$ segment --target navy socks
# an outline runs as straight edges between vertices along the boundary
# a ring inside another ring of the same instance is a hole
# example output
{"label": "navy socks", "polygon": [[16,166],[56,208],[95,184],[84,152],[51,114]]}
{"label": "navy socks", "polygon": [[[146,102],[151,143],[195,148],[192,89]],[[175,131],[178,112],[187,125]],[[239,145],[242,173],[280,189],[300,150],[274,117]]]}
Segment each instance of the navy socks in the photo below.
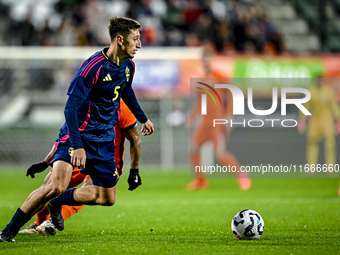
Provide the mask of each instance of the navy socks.
{"label": "navy socks", "polygon": [[77,188],[71,188],[73,189],[68,189],[62,194],[56,198],[52,199],[51,203],[53,204],[51,205],[57,206],[59,207],[63,205],[67,205],[74,206],[83,205],[83,203],[76,202],[73,197],[73,194],[76,189]]}
{"label": "navy socks", "polygon": [[19,208],[18,208],[14,215],[13,216],[9,224],[8,223],[4,230],[8,230],[9,231],[15,235],[19,232],[20,228],[26,224],[31,218],[32,217],[28,215]]}

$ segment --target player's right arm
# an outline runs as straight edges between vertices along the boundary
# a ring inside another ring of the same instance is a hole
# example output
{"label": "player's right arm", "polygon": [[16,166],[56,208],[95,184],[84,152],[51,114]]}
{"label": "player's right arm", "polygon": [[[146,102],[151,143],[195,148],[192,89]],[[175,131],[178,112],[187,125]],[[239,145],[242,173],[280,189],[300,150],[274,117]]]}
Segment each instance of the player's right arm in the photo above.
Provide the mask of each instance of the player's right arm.
{"label": "player's right arm", "polygon": [[[86,65],[81,66],[88,70],[85,72],[81,67],[71,82],[67,93],[69,97],[68,98],[65,108],[64,113],[67,126],[71,143],[74,150],[72,154],[70,163],[76,167],[85,168],[86,158],[86,154],[82,142],[79,130],[78,115],[78,110],[82,105],[88,96],[90,92],[91,88],[91,84],[95,81],[96,74],[98,67],[90,66],[91,62]],[[89,68],[86,67],[89,65]]]}
{"label": "player's right arm", "polygon": [[66,105],[64,113],[68,129],[71,142],[74,149],[74,150],[71,156],[71,164],[77,167],[81,168],[85,168],[86,156],[85,149],[84,151],[83,146],[78,127],[78,120],[77,111],[84,101],[84,99],[80,97],[70,94],[67,102]]}

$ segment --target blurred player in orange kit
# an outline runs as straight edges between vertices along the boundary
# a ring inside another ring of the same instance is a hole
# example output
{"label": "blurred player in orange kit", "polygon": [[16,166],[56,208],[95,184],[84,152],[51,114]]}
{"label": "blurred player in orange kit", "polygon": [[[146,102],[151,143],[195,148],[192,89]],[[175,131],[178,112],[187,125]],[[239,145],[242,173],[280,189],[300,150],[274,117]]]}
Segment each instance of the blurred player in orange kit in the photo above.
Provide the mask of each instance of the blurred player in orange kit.
{"label": "blurred player in orange kit", "polygon": [[[115,141],[115,159],[117,167],[117,173],[118,177],[122,174],[123,170],[124,157],[125,139],[126,137],[130,142],[131,166],[131,171],[138,170],[141,151],[141,143],[137,127],[137,123],[135,117],[122,100],[120,100],[120,111],[118,123],[115,127],[116,136]],[[36,214],[36,221],[35,223],[20,231],[19,233],[38,233],[44,235],[56,235],[56,229],[51,221],[49,217],[49,211],[46,206],[43,210]],[[70,182],[68,188],[72,188],[78,186],[79,184],[88,185],[92,184],[91,178],[87,175],[80,173],[80,168],[75,167],[72,173],[72,177]],[[45,159],[44,162],[33,165],[27,170],[27,176],[30,175],[33,179],[35,174],[44,170],[48,167],[48,163],[52,160],[55,150],[54,145],[52,149]],[[73,206],[64,205],[62,208],[62,215],[65,220],[82,209],[85,205]],[[129,190],[132,190],[138,187],[142,183],[139,174],[137,180],[129,178]],[[44,181],[44,185],[47,183],[51,175],[50,171]]]}
{"label": "blurred player in orange kit", "polygon": [[[198,90],[197,96],[193,107],[188,118],[187,123],[194,123],[198,119],[197,124],[193,128],[190,144],[190,158],[191,168],[195,177],[195,180],[187,185],[187,190],[190,191],[200,189],[206,189],[209,185],[203,173],[192,169],[196,166],[201,166],[200,149],[205,142],[212,141],[214,145],[214,155],[217,161],[224,166],[236,167],[237,170],[235,174],[239,185],[242,190],[248,190],[251,186],[251,180],[249,179],[247,174],[240,172],[240,164],[234,155],[227,150],[227,145],[230,132],[230,127],[227,127],[227,131],[225,125],[217,125],[213,129],[213,119],[226,119],[230,120],[232,117],[232,97],[230,92],[221,94],[221,100],[223,106],[219,105],[214,105],[213,99],[207,97],[207,114],[203,116],[201,114],[201,95],[206,93],[204,91]],[[211,63],[214,52],[211,47],[206,47],[203,56],[203,65],[205,78],[215,78],[217,82],[219,78],[226,78],[212,70]]]}

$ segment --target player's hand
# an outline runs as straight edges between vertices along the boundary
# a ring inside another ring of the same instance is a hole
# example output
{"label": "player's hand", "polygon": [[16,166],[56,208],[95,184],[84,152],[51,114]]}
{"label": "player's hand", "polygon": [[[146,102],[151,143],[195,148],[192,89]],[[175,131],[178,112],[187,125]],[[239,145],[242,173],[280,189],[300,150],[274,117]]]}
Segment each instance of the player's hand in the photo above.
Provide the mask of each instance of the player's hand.
{"label": "player's hand", "polygon": [[43,171],[48,167],[48,162],[47,164],[44,160],[43,162],[36,164],[31,165],[28,169],[26,175],[27,176],[31,175],[31,178],[34,178],[36,173],[39,173]]}
{"label": "player's hand", "polygon": [[143,136],[150,135],[154,132],[154,128],[153,123],[149,120],[146,121],[146,122],[142,124],[142,127],[141,132]]}
{"label": "player's hand", "polygon": [[139,174],[139,170],[137,169],[130,169],[130,173],[128,179],[129,186],[128,190],[132,190],[131,191],[135,189],[142,184],[140,175]]}
{"label": "player's hand", "polygon": [[75,166],[80,168],[85,169],[86,155],[86,153],[84,149],[83,148],[79,148],[79,149],[74,150],[71,156],[71,164]]}

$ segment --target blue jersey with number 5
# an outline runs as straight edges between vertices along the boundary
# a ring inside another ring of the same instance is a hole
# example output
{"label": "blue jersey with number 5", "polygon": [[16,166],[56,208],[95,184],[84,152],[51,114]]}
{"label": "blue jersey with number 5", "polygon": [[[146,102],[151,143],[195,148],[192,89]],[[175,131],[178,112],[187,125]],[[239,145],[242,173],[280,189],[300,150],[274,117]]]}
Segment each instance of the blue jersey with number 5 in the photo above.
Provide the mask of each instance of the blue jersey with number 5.
{"label": "blue jersey with number 5", "polygon": [[[75,75],[71,83],[67,94],[79,97],[84,101],[81,106],[77,109],[78,127],[80,132],[81,138],[90,141],[104,142],[113,141],[114,137],[114,126],[118,121],[118,117],[117,110],[119,106],[119,101],[122,95],[128,91],[132,90],[131,85],[135,68],[134,62],[128,58],[119,66],[106,56],[107,47],[102,51],[97,52],[83,63]],[[137,101],[137,106],[134,101],[130,105],[137,118],[141,121],[147,120]],[[68,133],[66,122],[60,130],[60,135],[63,136]]]}

